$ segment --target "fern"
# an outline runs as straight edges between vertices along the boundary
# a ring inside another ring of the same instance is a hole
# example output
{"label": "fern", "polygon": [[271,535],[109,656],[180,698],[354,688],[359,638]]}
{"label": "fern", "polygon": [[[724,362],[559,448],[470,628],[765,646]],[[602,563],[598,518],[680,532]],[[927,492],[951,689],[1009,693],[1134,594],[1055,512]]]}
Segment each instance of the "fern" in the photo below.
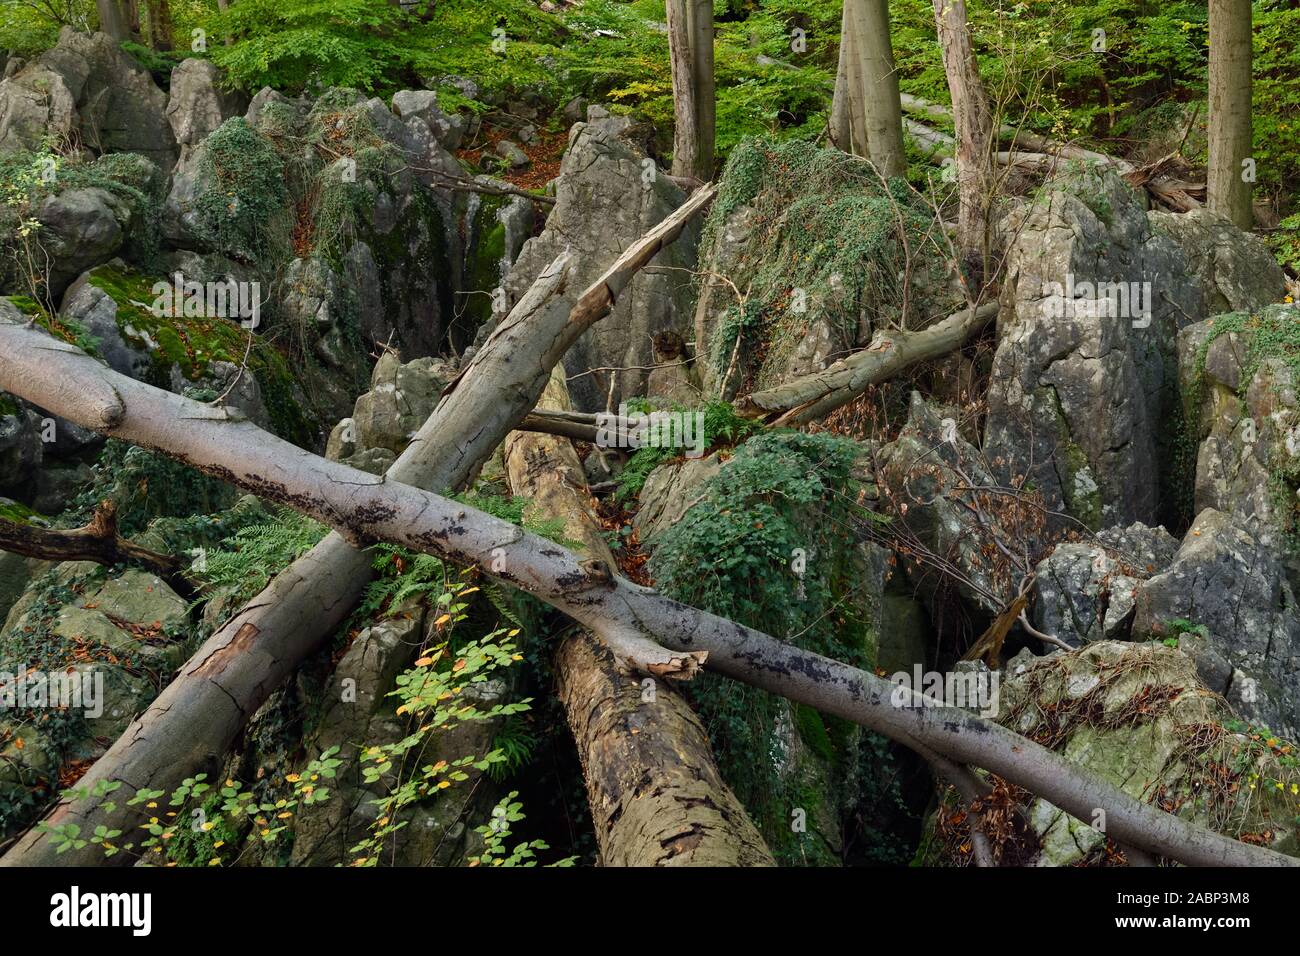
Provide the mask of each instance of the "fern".
{"label": "fern", "polygon": [[200,578],[215,588],[230,588],[239,596],[251,595],[263,589],[273,575],[316,545],[325,535],[328,528],[309,518],[287,510],[278,513],[272,522],[245,527],[223,541],[219,548],[202,555],[196,564],[195,571]]}
{"label": "fern", "polygon": [[530,762],[538,742],[537,737],[518,714],[512,714],[507,717],[496,734],[491,745],[493,751],[499,751],[501,759],[489,766],[487,773],[495,782],[501,783]]}

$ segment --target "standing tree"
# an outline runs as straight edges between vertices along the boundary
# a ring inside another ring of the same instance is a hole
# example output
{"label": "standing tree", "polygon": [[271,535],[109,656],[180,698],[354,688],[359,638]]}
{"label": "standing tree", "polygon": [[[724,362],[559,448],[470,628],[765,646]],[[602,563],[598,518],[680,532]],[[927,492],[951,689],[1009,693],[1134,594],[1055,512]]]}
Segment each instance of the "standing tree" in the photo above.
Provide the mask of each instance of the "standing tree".
{"label": "standing tree", "polygon": [[121,0],[96,0],[96,8],[99,20],[99,30],[119,42],[131,39],[131,35],[128,23],[128,14]]}
{"label": "standing tree", "polygon": [[1229,219],[1243,230],[1253,226],[1251,187],[1246,177],[1245,161],[1249,159],[1252,147],[1252,12],[1250,0],[1209,0],[1209,138],[1208,205],[1211,210]]}
{"label": "standing tree", "polygon": [[986,270],[989,237],[988,222],[993,190],[992,161],[992,114],[971,43],[964,0],[933,0],[937,31],[951,98],[956,137],[956,157],[960,207],[958,221],[958,244],[964,257],[968,279],[973,272],[978,286]]}
{"label": "standing tree", "polygon": [[902,176],[906,171],[899,86],[890,43],[888,0],[846,0],[843,14],[841,47],[835,94],[832,109],[831,140],[841,149],[869,158],[884,177]]}
{"label": "standing tree", "polygon": [[712,178],[716,141],[716,115],[714,67],[714,34],[712,0],[668,0],[667,9],[675,115],[673,175],[707,181]]}
{"label": "standing tree", "polygon": [[147,6],[148,14],[148,39],[150,48],[159,51],[169,51],[173,49],[173,27],[169,4],[168,0],[148,0]]}

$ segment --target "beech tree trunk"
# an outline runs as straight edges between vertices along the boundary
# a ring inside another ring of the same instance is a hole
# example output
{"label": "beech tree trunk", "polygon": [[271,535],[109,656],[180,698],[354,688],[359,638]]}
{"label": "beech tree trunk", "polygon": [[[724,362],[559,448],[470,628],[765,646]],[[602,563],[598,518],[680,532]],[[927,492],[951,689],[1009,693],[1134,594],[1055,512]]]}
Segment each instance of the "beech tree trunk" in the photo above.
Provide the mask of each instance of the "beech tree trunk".
{"label": "beech tree trunk", "polygon": [[[856,55],[853,46],[855,31],[850,28],[851,20],[846,3],[845,13],[842,19],[841,39],[829,127],[830,144],[843,151],[860,156],[868,156],[869,148],[866,138],[866,125],[862,122],[863,110],[860,101],[861,88],[850,82],[850,64]],[[855,115],[859,120],[858,124],[853,123]]]}
{"label": "beech tree trunk", "polygon": [[714,54],[715,37],[713,0],[689,0],[692,64],[696,94],[696,107],[699,180],[708,182],[713,178],[716,144],[716,88]]}
{"label": "beech tree trunk", "polygon": [[869,346],[831,365],[827,369],[798,378],[776,387],[748,394],[737,403],[737,411],[746,417],[763,418],[778,426],[798,426],[820,419],[860,395],[871,385],[885,381],[918,362],[940,357],[960,347],[997,316],[999,308],[998,303],[986,303],[973,310],[963,310],[934,325],[916,332],[877,332]]}
{"label": "beech tree trunk", "polygon": [[[1108,838],[1190,865],[1300,865],[1300,860],[1232,839],[1135,799],[1100,777],[996,723],[913,692],[902,704],[895,702],[896,686],[884,679],[670,599],[621,578],[606,565],[583,560],[553,542],[457,502],[317,457],[257,428],[244,418],[129,379],[37,328],[0,321],[0,388],[86,428],[164,453],[199,470],[325,522],[354,542],[389,541],[460,564],[472,565],[536,596],[596,633],[623,666],[657,677],[692,673],[702,657],[719,673],[873,729],[901,742],[913,741],[954,763],[981,766],[1085,821],[1104,811]],[[43,834],[28,834],[0,860],[0,865],[71,862],[55,856]],[[63,805],[51,822],[68,822],[73,810]]]}
{"label": "beech tree trunk", "polygon": [[[581,758],[602,866],[772,866],[775,862],[760,835],[717,769],[707,735],[692,709],[668,683],[620,668],[609,650],[588,631],[577,630],[561,641],[554,660],[559,692]],[[510,488],[515,496],[530,501],[530,514],[564,520],[563,537],[579,544],[576,554],[614,568],[614,559],[594,515],[581,462],[568,438],[516,431],[506,440],[505,451]],[[567,411],[569,403],[562,367],[557,366],[538,408]]]}
{"label": "beech tree trunk", "polygon": [[712,178],[716,133],[715,82],[713,72],[713,25],[711,0],[666,0],[674,105],[674,147],[672,175],[705,183]]}
{"label": "beech tree trunk", "polygon": [[148,35],[149,45],[152,49],[160,51],[170,51],[173,47],[173,25],[168,0],[148,0],[147,8],[148,12]]}
{"label": "beech tree trunk", "polygon": [[882,175],[888,177],[905,175],[906,169],[899,84],[893,61],[887,0],[846,0],[843,16],[840,61],[835,100],[832,106],[832,140],[839,148],[870,159]]}
{"label": "beech tree trunk", "polygon": [[128,14],[120,0],[96,0],[96,6],[99,22],[99,30],[119,42],[131,40],[131,32],[128,21]]}
{"label": "beech tree trunk", "polygon": [[[286,570],[205,643],[151,706],[82,778],[86,788],[101,779],[120,781],[130,791],[144,787],[169,791],[185,778],[216,763],[227,751],[241,728],[270,694],[349,614],[371,576],[371,558],[358,547],[369,542],[361,536],[332,534]],[[560,255],[495,330],[473,360],[448,387],[441,402],[386,477],[444,490],[465,484],[539,398],[552,369],[582,333],[610,311],[627,283],[711,201],[715,188],[700,189],[684,205],[632,246],[582,295],[571,311],[559,299],[568,281],[569,253]],[[124,799],[110,814],[95,799],[59,803],[46,822],[76,824],[88,832],[99,822],[114,828],[129,817]],[[0,861],[0,865],[53,865],[56,860],[45,834],[27,833]],[[92,846],[58,856],[57,863],[103,862],[101,848]],[[196,406],[205,417],[226,422],[224,409]],[[289,458],[309,454],[290,445]],[[129,863],[121,853],[109,862]],[[666,661],[674,656],[653,648]],[[37,348],[55,348],[56,339]],[[75,392],[74,381],[62,385]]]}
{"label": "beech tree trunk", "polygon": [[965,258],[968,272],[976,270],[977,285],[986,271],[989,237],[989,210],[992,200],[992,115],[970,39],[964,0],[933,0],[937,32],[950,94],[957,141],[956,159],[959,194],[958,244]]}
{"label": "beech tree trunk", "polygon": [[1252,188],[1243,165],[1252,154],[1252,10],[1250,0],[1209,0],[1209,154],[1207,203],[1210,209],[1247,231],[1253,227]]}

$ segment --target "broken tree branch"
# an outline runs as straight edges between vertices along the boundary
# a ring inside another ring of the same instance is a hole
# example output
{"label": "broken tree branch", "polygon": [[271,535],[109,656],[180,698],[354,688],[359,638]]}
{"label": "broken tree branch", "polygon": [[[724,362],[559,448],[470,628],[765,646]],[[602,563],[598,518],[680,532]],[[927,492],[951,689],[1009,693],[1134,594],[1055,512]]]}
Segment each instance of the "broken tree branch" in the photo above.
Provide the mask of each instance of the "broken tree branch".
{"label": "broken tree branch", "polygon": [[[76,423],[153,450],[320,520],[358,541],[388,541],[482,570],[526,591],[596,632],[613,627],[630,629],[673,650],[707,652],[709,669],[905,742],[912,739],[954,762],[981,766],[1085,821],[1104,809],[1109,838],[1190,865],[1300,865],[1300,860],[1238,841],[1139,801],[1099,776],[994,722],[914,692],[899,701],[895,685],[877,676],[789,644],[745,626],[676,602],[604,569],[602,574],[556,543],[449,499],[325,460],[258,429],[253,423],[122,376],[76,349],[33,328],[0,321],[0,388]],[[0,865],[20,865],[31,860],[30,832],[0,861]],[[69,822],[70,812],[65,804],[50,822]]]}
{"label": "broken tree branch", "polygon": [[940,357],[960,347],[997,316],[997,303],[986,303],[973,310],[966,309],[920,331],[882,331],[875,334],[870,345],[823,370],[763,391],[752,393],[737,402],[737,411],[746,417],[759,418],[779,426],[798,426],[821,418],[862,394],[869,386],[885,381],[916,363]]}
{"label": "broken tree branch", "polygon": [[0,519],[0,550],[33,558],[55,561],[90,561],[109,567],[124,563],[135,564],[157,575],[182,596],[188,599],[195,595],[196,589],[182,574],[185,563],[180,558],[152,551],[119,536],[117,529],[117,505],[105,499],[96,508],[89,522],[82,528],[71,530],[59,530],[43,528],[33,524]]}
{"label": "broken tree branch", "polygon": [[[357,547],[367,539],[327,519],[338,529],[279,575],[201,647],[167,688],[81,779],[87,791],[99,780],[115,780],[133,791],[144,787],[167,791],[224,755],[244,725],[279,684],[347,617],[371,577],[371,557]],[[631,247],[569,309],[564,298],[571,254],[562,252],[494,330],[483,347],[445,390],[438,406],[388,473],[389,479],[442,490],[457,488],[466,483],[540,397],[551,370],[586,329],[607,314],[634,274],[677,237],[690,219],[706,206],[716,187],[703,189]],[[94,368],[86,368],[77,379],[44,382],[61,400],[78,403],[95,429],[113,428],[123,410],[115,386],[96,380]],[[131,818],[123,800],[110,813],[91,799],[60,802],[46,822],[75,823],[88,831],[99,823],[118,829]],[[52,865],[57,859],[44,833],[28,831],[0,861],[5,865]],[[189,404],[177,422],[181,432],[198,420],[214,424],[226,435],[237,426],[222,408]],[[101,849],[93,844],[57,857],[61,864],[104,862]],[[45,338],[32,345],[38,356],[69,351],[59,340]],[[289,460],[309,453],[288,445]],[[128,854],[118,854],[110,862],[128,864]],[[20,377],[30,376],[13,366],[4,369]]]}

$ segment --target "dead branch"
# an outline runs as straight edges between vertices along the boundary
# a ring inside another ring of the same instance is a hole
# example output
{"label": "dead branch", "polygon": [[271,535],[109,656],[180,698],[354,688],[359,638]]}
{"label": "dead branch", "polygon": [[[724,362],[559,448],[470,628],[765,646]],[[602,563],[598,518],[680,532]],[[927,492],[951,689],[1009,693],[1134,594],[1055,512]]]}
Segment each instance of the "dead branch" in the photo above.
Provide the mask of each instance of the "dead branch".
{"label": "dead branch", "polygon": [[[238,419],[115,373],[77,349],[34,329],[0,322],[0,388],[78,424],[156,451],[332,525],[353,541],[390,541],[458,564],[473,565],[528,592],[596,632],[622,627],[675,651],[707,651],[709,668],[733,678],[903,741],[914,740],[954,762],[979,766],[1085,820],[1104,808],[1109,838],[1191,865],[1300,865],[1300,860],[1227,837],[1138,800],[1097,775],[997,723],[914,692],[899,701],[896,686],[875,675],[785,643],[759,631],[676,602],[603,569],[592,568],[556,543],[452,500],[322,459]],[[28,863],[41,834],[28,834],[0,862],[1,866]],[[48,821],[55,824],[88,819],[84,805],[79,815],[66,803]],[[145,784],[124,781],[133,790]]]}
{"label": "dead branch", "polygon": [[997,303],[986,303],[973,310],[963,310],[925,329],[913,332],[888,330],[876,333],[870,345],[823,370],[744,397],[737,404],[737,411],[746,417],[763,419],[779,426],[796,426],[819,419],[859,396],[870,386],[886,380],[919,362],[941,357],[958,348],[986,326],[998,313]]}
{"label": "dead branch", "polygon": [[197,590],[182,574],[185,563],[178,557],[155,552],[121,537],[117,529],[117,505],[109,500],[104,500],[96,508],[90,520],[84,527],[67,531],[44,528],[33,524],[0,519],[0,550],[42,560],[59,561],[90,561],[109,567],[124,563],[135,564],[155,574],[185,598],[192,598]]}

